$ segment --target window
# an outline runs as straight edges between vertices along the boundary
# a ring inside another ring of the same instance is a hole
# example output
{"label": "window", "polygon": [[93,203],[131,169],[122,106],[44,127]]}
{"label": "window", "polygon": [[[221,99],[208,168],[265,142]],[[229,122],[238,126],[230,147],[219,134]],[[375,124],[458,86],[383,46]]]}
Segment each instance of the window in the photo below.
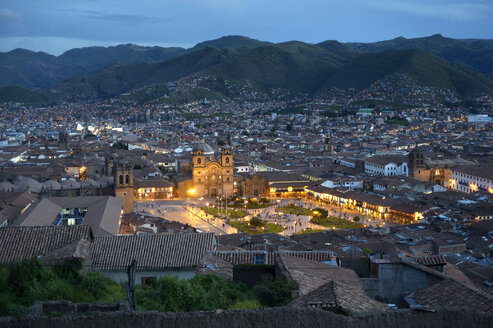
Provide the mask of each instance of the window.
{"label": "window", "polygon": [[119,184],[123,184],[123,175],[120,175],[119,178]]}
{"label": "window", "polygon": [[265,254],[255,254],[254,260],[254,264],[265,264]]}
{"label": "window", "polygon": [[229,157],[226,157],[225,160],[226,163],[229,163],[230,161]]}
{"label": "window", "polygon": [[201,164],[201,158],[198,158],[197,160],[197,164]]}
{"label": "window", "polygon": [[130,184],[130,179],[129,175],[126,175],[125,178],[125,182],[126,184]]}

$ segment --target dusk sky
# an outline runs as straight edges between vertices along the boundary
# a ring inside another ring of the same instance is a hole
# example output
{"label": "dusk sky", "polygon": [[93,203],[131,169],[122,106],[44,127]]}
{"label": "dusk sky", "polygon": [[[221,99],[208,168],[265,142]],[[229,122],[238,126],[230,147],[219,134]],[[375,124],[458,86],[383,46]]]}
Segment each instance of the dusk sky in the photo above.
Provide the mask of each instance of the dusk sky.
{"label": "dusk sky", "polygon": [[438,33],[452,38],[484,38],[493,39],[493,0],[296,0],[145,0],[141,1],[113,0],[0,0],[0,51],[7,51],[19,47],[58,55],[71,48],[99,45],[106,46],[127,43],[143,45],[175,46],[190,47],[199,42],[227,35],[242,35],[257,39],[275,42],[294,40],[316,43],[326,40],[369,42],[390,39],[400,36],[408,38],[426,36]]}

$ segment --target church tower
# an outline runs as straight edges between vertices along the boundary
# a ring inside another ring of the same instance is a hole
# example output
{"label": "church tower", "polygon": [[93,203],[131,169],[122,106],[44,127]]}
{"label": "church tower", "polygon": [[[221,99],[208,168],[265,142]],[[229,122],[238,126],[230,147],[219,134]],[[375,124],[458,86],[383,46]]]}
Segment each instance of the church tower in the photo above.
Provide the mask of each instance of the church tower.
{"label": "church tower", "polygon": [[126,160],[120,159],[116,164],[113,171],[114,180],[115,196],[119,198],[123,199],[123,213],[125,214],[133,212],[134,208],[133,199],[133,169],[130,163]]}
{"label": "church tower", "polygon": [[221,167],[222,173],[222,194],[227,197],[233,196],[234,192],[234,178],[233,174],[234,172],[234,168],[232,150],[230,146],[226,145],[221,149],[220,160]]}
{"label": "church tower", "polygon": [[415,147],[408,155],[409,176],[413,177],[419,180],[427,181],[426,177],[424,180],[421,178],[425,177],[426,166],[424,162],[424,155],[422,151],[417,147]]}

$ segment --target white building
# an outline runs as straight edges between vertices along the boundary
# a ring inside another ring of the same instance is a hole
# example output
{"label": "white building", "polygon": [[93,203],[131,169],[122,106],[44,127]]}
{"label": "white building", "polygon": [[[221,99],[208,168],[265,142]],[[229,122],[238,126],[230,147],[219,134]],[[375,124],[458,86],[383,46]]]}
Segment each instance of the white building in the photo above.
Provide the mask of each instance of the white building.
{"label": "white building", "polygon": [[364,164],[365,173],[374,175],[395,176],[401,175],[404,176],[408,176],[407,156],[373,156],[365,159]]}
{"label": "white building", "polygon": [[449,181],[445,181],[445,186],[451,189],[467,193],[472,193],[478,191],[485,191],[493,193],[493,167],[469,166],[458,166],[453,169],[451,178]]}

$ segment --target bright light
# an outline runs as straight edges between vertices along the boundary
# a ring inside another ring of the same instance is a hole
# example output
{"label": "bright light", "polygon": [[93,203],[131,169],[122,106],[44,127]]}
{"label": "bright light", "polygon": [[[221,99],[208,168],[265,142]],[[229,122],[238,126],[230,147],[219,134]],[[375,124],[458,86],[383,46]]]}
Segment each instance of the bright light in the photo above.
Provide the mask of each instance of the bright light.
{"label": "bright light", "polygon": [[189,189],[188,192],[190,195],[194,195],[195,193],[195,189]]}
{"label": "bright light", "polygon": [[293,191],[293,187],[289,186],[288,188],[288,192],[292,192]]}

